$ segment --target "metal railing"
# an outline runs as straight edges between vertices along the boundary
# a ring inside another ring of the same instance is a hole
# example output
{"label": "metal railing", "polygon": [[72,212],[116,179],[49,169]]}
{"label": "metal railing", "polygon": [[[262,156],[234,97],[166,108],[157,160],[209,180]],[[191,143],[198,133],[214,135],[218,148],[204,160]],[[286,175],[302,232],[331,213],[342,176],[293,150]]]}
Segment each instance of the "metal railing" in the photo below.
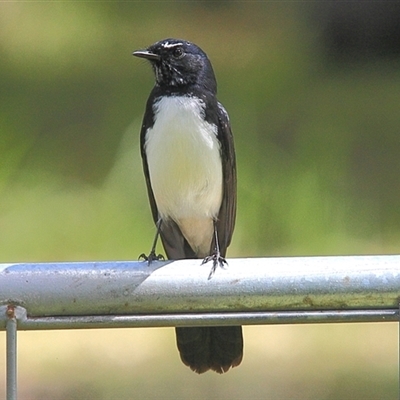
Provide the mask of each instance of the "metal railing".
{"label": "metal railing", "polygon": [[148,266],[146,262],[99,262],[0,264],[0,330],[6,330],[7,364],[7,400],[17,399],[17,330],[138,327],[192,326],[352,322],[399,321],[400,281],[400,255],[387,256],[354,256],[230,259],[227,270],[218,269],[212,279],[208,280],[209,264],[203,265],[197,260],[155,262]]}

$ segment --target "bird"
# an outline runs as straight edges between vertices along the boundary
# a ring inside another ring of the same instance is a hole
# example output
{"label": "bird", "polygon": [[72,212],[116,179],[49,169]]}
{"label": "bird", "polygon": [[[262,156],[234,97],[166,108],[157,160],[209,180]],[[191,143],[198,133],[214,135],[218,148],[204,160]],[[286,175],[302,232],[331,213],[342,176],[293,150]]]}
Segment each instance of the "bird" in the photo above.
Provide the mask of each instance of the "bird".
{"label": "bird", "polygon": [[[195,44],[185,40],[169,38],[157,42],[143,50],[134,51],[133,55],[149,61],[155,74],[155,83],[147,101],[140,134],[140,147],[144,173],[152,215],[157,231],[149,256],[142,255],[149,263],[162,257],[156,254],[157,239],[160,235],[167,258],[171,260],[188,259],[203,259],[202,263],[213,263],[207,279],[212,278],[218,266],[224,268],[226,251],[231,241],[235,223],[237,187],[235,150],[229,117],[225,109],[217,99],[217,84],[212,65],[205,52]],[[243,338],[241,326],[203,327],[175,327],[177,346],[183,363],[199,374],[212,370],[221,374],[240,364],[243,356]]]}

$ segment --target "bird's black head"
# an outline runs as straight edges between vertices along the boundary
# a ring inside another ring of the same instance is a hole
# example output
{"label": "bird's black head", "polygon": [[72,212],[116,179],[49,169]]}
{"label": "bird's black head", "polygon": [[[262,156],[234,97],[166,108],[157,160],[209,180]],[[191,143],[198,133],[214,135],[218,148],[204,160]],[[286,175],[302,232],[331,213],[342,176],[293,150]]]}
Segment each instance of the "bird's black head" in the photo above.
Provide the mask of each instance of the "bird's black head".
{"label": "bird's black head", "polygon": [[192,43],[184,40],[172,39],[165,39],[154,44],[144,50],[135,51],[132,55],[144,58],[150,61],[154,70],[156,78],[156,84],[172,91],[189,90],[194,86],[216,93],[216,82],[214,73],[210,62],[207,56],[199,47]]}

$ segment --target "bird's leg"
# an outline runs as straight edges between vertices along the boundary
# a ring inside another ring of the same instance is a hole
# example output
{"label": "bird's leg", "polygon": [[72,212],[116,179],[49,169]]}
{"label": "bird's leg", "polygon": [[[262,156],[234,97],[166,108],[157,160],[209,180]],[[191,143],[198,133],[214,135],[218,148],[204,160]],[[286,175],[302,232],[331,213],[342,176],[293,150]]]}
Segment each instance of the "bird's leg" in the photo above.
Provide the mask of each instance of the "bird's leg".
{"label": "bird's leg", "polygon": [[139,259],[139,260],[143,258],[144,260],[148,262],[148,266],[149,265],[154,261],[164,260],[164,256],[161,254],[156,255],[156,247],[161,228],[162,220],[163,219],[159,218],[156,224],[157,229],[156,233],[150,253],[147,255],[144,253],[140,254]]}
{"label": "bird's leg", "polygon": [[213,253],[203,259],[202,264],[204,264],[210,261],[214,262],[213,263],[211,270],[208,277],[208,280],[210,280],[214,274],[218,265],[222,268],[224,269],[225,267],[225,263],[227,266],[227,262],[225,258],[221,256],[217,230],[215,220],[214,222],[214,235],[215,245]]}

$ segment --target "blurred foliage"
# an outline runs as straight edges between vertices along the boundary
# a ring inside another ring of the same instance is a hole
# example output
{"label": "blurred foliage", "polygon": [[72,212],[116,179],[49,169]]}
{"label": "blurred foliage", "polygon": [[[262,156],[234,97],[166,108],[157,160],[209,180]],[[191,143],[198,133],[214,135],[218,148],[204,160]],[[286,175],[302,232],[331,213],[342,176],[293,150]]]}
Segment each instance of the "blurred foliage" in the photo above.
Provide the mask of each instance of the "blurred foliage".
{"label": "blurred foliage", "polygon": [[[373,4],[361,11],[355,3],[331,2],[237,2],[233,1],[143,2],[12,2],[0,4],[0,250],[2,262],[24,261],[134,259],[150,246],[154,231],[146,196],[138,145],[138,136],[145,102],[153,83],[152,73],[147,64],[131,57],[131,52],[166,37],[180,37],[196,42],[206,51],[212,61],[219,84],[219,98],[230,113],[235,138],[238,166],[239,204],[237,226],[229,256],[391,253],[399,252],[400,222],[399,152],[400,102],[400,62],[396,45],[398,21],[395,2],[381,2],[378,11]],[[342,366],[324,392],[286,398],[351,398],[342,391],[351,386],[353,398],[368,398],[367,393],[387,393],[380,398],[395,398],[396,365],[390,364],[390,379],[378,373],[375,381],[362,379],[364,371],[363,362],[350,371]],[[185,392],[179,398],[211,398],[217,383],[206,390],[204,383],[216,378],[197,378],[196,394]],[[108,379],[107,365],[87,398],[116,398],[106,394],[100,382]],[[85,398],[79,385],[66,395],[47,394],[48,398]],[[314,351],[308,347],[310,366],[324,344],[320,343]],[[179,366],[170,373],[159,367],[166,374],[162,382],[182,372]],[[249,385],[256,385],[251,370],[244,374]],[[226,392],[218,398],[236,398],[224,385]],[[364,393],[355,391],[354,381],[366,389]],[[292,386],[305,390],[295,378]],[[381,377],[383,386],[372,392]],[[139,375],[143,379],[152,372],[148,366],[145,374]],[[318,383],[305,380],[310,386]]]}

